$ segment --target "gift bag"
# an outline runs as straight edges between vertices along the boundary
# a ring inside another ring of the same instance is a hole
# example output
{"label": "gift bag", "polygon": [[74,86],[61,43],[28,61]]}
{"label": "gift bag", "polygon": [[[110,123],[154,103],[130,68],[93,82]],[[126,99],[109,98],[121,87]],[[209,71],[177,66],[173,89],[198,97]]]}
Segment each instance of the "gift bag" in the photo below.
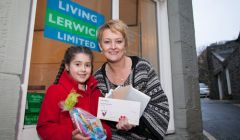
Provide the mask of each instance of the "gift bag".
{"label": "gift bag", "polygon": [[98,119],[94,116],[86,111],[82,110],[84,109],[74,107],[74,108],[69,111],[71,118],[76,128],[85,136],[90,136],[92,140],[105,140],[107,136],[106,135],[103,128],[101,123],[99,119]]}

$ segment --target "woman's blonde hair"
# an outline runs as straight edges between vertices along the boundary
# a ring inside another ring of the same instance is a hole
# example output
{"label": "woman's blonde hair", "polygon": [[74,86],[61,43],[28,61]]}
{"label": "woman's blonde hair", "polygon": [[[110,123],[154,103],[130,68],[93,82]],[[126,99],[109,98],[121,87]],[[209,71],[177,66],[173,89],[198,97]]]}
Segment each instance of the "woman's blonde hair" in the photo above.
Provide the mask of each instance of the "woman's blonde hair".
{"label": "woman's blonde hair", "polygon": [[103,32],[108,29],[109,29],[113,32],[116,32],[117,31],[121,33],[125,41],[125,47],[128,46],[127,31],[128,26],[122,21],[120,20],[110,20],[104,24],[98,29],[98,33],[97,37],[99,44],[101,41],[103,36]]}

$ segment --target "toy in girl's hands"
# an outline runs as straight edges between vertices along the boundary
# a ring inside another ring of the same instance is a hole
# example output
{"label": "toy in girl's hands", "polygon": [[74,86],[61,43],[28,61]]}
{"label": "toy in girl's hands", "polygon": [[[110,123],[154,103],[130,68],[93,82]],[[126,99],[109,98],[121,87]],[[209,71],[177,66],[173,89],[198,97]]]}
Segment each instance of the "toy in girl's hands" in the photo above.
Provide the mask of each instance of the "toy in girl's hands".
{"label": "toy in girl's hands", "polygon": [[60,107],[64,110],[62,111],[69,111],[71,118],[75,126],[81,133],[82,134],[87,137],[91,137],[92,140],[105,140],[107,136],[106,135],[103,128],[101,123],[99,119],[98,119],[94,116],[86,111],[80,108],[74,107],[78,100],[77,98],[83,95],[78,94],[75,90],[71,90],[71,91],[65,100],[65,101],[60,103]]}
{"label": "toy in girl's hands", "polygon": [[91,137],[92,140],[104,140],[106,139],[106,135],[103,128],[101,123],[99,119],[98,119],[94,116],[80,108],[75,108],[74,106],[74,108],[70,110],[70,114],[73,122],[77,129],[85,136],[87,136]]}
{"label": "toy in girl's hands", "polygon": [[60,106],[63,110],[64,111],[69,111],[74,107],[78,100],[76,99],[80,96],[82,96],[82,95],[77,93],[76,91],[72,89],[70,93],[68,95],[64,102],[62,102],[61,101]]}

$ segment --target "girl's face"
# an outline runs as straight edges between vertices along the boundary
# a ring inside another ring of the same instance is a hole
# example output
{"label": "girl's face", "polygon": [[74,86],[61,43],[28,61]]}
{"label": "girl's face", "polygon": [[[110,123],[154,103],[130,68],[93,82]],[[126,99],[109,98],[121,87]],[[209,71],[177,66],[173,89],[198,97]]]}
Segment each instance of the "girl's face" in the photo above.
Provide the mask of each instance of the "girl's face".
{"label": "girl's face", "polygon": [[101,42],[100,43],[101,48],[104,55],[108,61],[112,62],[116,62],[121,59],[122,59],[125,54],[126,50],[125,45],[125,40],[120,32],[116,31],[117,32],[113,32],[109,29],[106,29],[103,33]]}
{"label": "girl's face", "polygon": [[85,85],[86,80],[87,81],[91,74],[92,68],[91,62],[92,63],[89,55],[82,53],[77,53],[79,54],[75,54],[75,56],[72,61],[71,61],[69,65],[65,65],[66,68],[69,72],[70,76],[80,84],[83,85]]}

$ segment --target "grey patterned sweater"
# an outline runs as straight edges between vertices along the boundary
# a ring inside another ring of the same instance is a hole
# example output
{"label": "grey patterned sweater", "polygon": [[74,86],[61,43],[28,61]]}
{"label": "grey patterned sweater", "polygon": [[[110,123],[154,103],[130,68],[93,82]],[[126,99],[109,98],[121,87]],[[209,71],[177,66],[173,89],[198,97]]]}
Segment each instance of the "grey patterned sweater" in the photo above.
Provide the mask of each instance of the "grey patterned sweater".
{"label": "grey patterned sweater", "polygon": [[[117,140],[128,140],[135,139],[133,140],[146,139],[163,139],[168,126],[169,120],[169,111],[168,100],[161,87],[160,81],[156,73],[149,62],[144,59],[135,56],[131,56],[132,64],[132,70],[128,78],[125,82],[124,85],[132,84],[134,88],[135,88],[151,97],[151,99],[146,108],[142,116],[141,115],[139,126],[137,126],[128,131],[116,130],[116,123],[109,121],[108,123],[112,129],[112,139]],[[109,81],[106,75],[105,67],[106,63],[100,68],[96,71],[95,76],[98,81],[98,88],[102,91],[103,97],[111,89],[115,88],[119,85],[115,85]]]}

